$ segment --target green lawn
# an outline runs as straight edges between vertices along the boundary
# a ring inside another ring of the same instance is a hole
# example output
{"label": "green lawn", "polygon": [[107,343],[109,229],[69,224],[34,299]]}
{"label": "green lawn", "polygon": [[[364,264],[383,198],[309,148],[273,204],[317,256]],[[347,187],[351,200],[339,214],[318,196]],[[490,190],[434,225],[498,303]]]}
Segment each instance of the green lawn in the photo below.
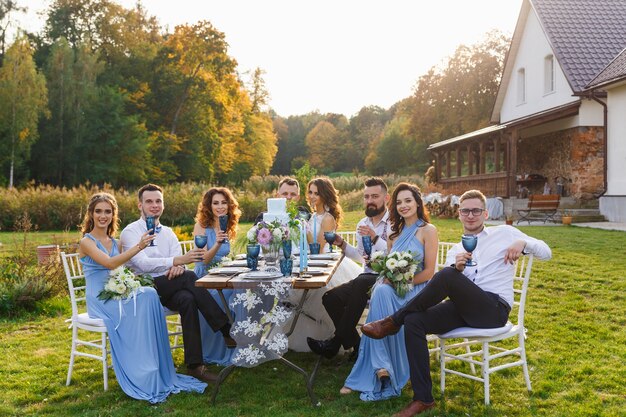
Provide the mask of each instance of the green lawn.
{"label": "green lawn", "polygon": [[[519,366],[492,376],[491,406],[484,407],[482,384],[448,375],[445,398],[440,396],[438,366],[433,358],[432,368],[437,408],[430,416],[624,416],[626,408],[626,262],[626,233],[571,227],[520,227],[526,233],[546,241],[554,252],[550,262],[534,262],[527,307],[527,348],[533,392],[528,395]],[[165,403],[153,406],[127,397],[111,377],[109,391],[103,392],[100,362],[77,358],[72,385],[65,387],[71,335],[64,320],[69,316],[69,301],[52,301],[47,303],[41,316],[0,322],[0,415],[74,415],[97,416],[120,415],[149,416],[157,415],[248,416],[374,416],[389,415],[401,409],[411,398],[411,387],[406,387],[401,398],[375,403],[362,403],[356,395],[340,396],[338,392],[352,365],[339,359],[324,362],[317,377],[315,391],[323,404],[318,408],[311,407],[300,376],[280,364],[266,363],[256,368],[236,370],[222,387],[215,407],[209,403],[210,395],[185,394],[173,395]],[[442,242],[458,240],[462,228],[457,220],[436,220]],[[310,370],[316,359],[313,355],[290,353],[287,358]],[[351,230],[361,213],[348,213],[344,228]],[[182,352],[178,351],[174,354],[175,365],[182,366]],[[57,316],[54,312],[60,303],[65,313]]]}

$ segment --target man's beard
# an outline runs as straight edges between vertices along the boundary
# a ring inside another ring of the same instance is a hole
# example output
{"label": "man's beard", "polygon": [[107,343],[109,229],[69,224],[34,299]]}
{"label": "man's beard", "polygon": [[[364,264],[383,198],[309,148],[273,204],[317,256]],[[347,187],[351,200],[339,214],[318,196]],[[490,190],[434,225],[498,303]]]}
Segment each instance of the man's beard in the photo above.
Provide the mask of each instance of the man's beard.
{"label": "man's beard", "polygon": [[366,216],[369,217],[374,217],[384,212],[385,210],[385,206],[375,207],[377,206],[375,206],[370,205],[366,207],[365,212]]}
{"label": "man's beard", "polygon": [[154,217],[155,222],[156,222],[160,219],[160,215],[153,215],[142,210],[143,211],[143,215],[144,219],[151,216]]}

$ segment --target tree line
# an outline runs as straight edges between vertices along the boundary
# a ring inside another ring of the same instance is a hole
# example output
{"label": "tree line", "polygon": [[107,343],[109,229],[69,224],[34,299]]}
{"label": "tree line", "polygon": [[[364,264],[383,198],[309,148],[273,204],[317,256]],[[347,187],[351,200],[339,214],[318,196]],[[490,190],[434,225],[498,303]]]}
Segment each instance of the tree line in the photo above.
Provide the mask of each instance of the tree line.
{"label": "tree line", "polygon": [[491,32],[479,44],[459,47],[452,57],[419,78],[412,95],[386,109],[374,106],[365,107],[348,119],[345,115],[313,113],[282,118],[268,107],[269,96],[261,68],[246,74],[239,74],[236,60],[228,54],[227,36],[207,21],[177,26],[173,31],[165,30],[140,4],[129,10],[110,0],[53,0],[46,12],[45,28],[39,33],[21,33],[10,44],[5,35],[13,17],[25,9],[15,0],[0,0],[0,147],[0,185],[16,185],[32,182],[72,187],[85,182],[127,187],[150,181],[163,183],[197,181],[238,185],[253,175],[288,174],[308,163],[319,172],[422,173],[429,166],[428,144],[487,125],[508,41],[501,33]]}

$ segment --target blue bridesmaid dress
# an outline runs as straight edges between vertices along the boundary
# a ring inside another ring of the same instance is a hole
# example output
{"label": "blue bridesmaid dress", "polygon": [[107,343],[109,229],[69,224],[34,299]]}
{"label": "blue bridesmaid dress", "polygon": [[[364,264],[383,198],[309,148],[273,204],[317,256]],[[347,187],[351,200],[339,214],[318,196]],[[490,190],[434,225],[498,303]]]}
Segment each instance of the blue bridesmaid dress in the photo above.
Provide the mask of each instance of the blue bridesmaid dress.
{"label": "blue bridesmaid dress", "polygon": [[[142,287],[137,293],[135,303],[131,297],[120,302],[116,300],[103,301],[98,299],[98,295],[108,281],[111,270],[97,263],[89,255],[80,259],[86,279],[86,298],[89,317],[102,319],[106,326],[110,342],[112,362],[117,381],[124,392],[130,397],[155,403],[164,401],[169,394],[187,391],[202,393],[208,385],[192,377],[176,373],[171,354],[167,329],[162,307],[156,289],[149,287]],[[105,247],[90,234],[84,235],[93,240],[99,249],[111,256],[119,255],[117,243],[114,239],[112,249],[109,254]],[[120,305],[122,313],[120,318]]]}
{"label": "blue bridesmaid dress", "polygon": [[[360,399],[364,401],[375,401],[400,396],[402,389],[410,378],[409,368],[404,339],[404,326],[397,334],[378,340],[363,336],[359,348],[358,358],[344,384],[348,388],[360,392]],[[378,282],[373,289],[367,319],[367,323],[388,317],[414,297],[426,286],[427,282],[418,284],[402,298],[398,296],[392,286]],[[423,244],[415,237],[416,229],[425,223],[419,219],[415,224],[405,228],[393,243],[392,251],[409,251],[421,259],[423,269],[424,249]],[[375,373],[380,369],[386,369],[391,377],[382,384]]]}
{"label": "blue bridesmaid dress", "polygon": [[[200,313],[200,326],[202,343],[203,359],[205,363],[211,363],[225,366],[230,364],[234,349],[228,349],[225,344],[222,334],[219,330],[217,332],[213,331],[202,315]],[[212,262],[219,262],[222,258],[230,253],[230,243],[226,242],[221,245]],[[205,233],[207,237],[207,248],[212,247],[216,241],[216,236],[214,228],[206,228]],[[202,277],[207,274],[207,265],[201,262],[195,264],[194,272],[198,277]],[[223,311],[224,307],[216,289],[208,290]],[[223,290],[224,296],[229,305],[234,292],[233,290]]]}

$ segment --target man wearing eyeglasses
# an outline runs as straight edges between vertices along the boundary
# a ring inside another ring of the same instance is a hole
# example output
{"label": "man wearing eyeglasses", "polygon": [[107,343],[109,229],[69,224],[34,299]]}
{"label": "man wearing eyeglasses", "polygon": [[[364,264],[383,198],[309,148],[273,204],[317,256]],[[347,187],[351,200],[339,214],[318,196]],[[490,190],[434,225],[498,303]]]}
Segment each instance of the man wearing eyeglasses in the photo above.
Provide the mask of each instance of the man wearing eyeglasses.
{"label": "man wearing eyeglasses", "polygon": [[[505,326],[513,301],[513,284],[515,263],[522,254],[532,253],[538,259],[546,260],[551,258],[551,251],[545,242],[528,236],[512,226],[503,225],[485,228],[484,223],[488,216],[485,197],[479,190],[469,190],[460,197],[459,218],[463,226],[464,234],[478,236],[477,248],[471,253],[466,252],[459,242],[447,252],[446,264],[451,265],[436,273],[425,288],[392,316],[364,325],[362,330],[365,335],[377,339],[397,333],[401,326],[405,325],[405,339],[414,394],[412,403],[395,416],[408,417],[416,415],[434,407],[426,334],[441,334],[460,327],[495,328]],[[466,263],[471,257],[478,265],[466,268]]]}

